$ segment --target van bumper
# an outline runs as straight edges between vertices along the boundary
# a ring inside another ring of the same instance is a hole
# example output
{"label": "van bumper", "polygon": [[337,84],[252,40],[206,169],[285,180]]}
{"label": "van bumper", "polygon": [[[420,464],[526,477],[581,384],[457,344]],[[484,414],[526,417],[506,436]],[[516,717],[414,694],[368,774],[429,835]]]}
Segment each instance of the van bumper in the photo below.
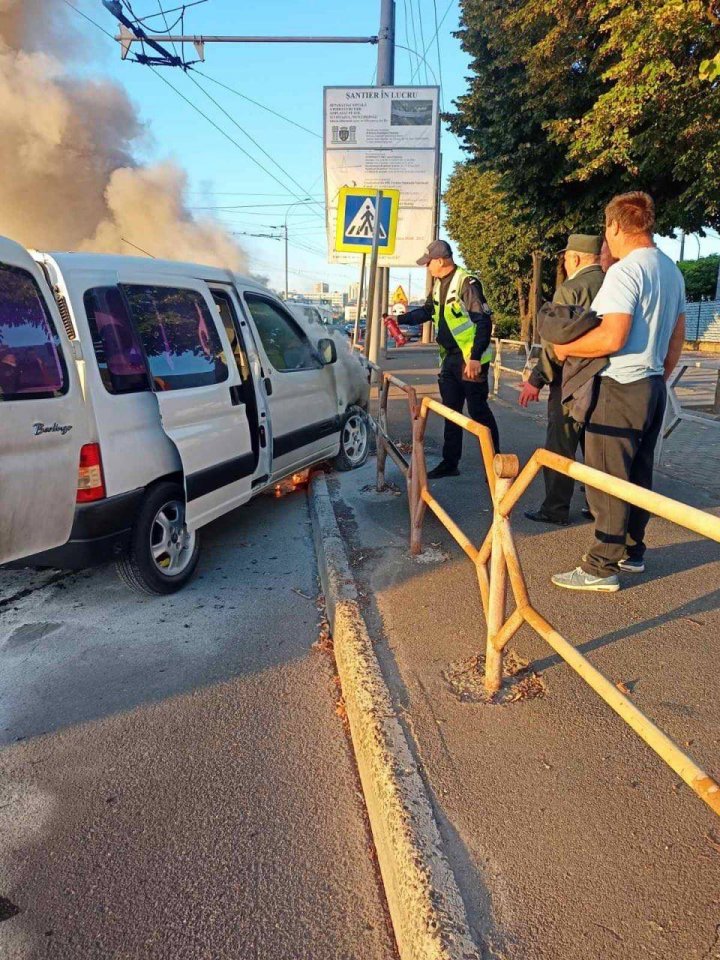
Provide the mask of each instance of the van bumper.
{"label": "van bumper", "polygon": [[80,569],[96,565],[119,557],[129,546],[133,525],[145,492],[143,487],[133,491],[110,497],[98,502],[77,505],[70,537],[64,545],[15,561],[12,566],[54,567],[68,569]]}

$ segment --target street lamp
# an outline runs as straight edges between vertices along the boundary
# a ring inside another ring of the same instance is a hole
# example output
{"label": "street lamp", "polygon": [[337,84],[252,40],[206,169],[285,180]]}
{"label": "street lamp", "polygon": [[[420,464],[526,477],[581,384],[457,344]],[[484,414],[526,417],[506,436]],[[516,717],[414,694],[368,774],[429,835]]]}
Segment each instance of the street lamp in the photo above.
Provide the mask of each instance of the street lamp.
{"label": "street lamp", "polygon": [[288,265],[288,218],[291,211],[297,206],[310,203],[316,203],[318,202],[309,197],[292,203],[286,210],[284,221],[284,236],[285,258],[285,288],[284,299],[288,299],[289,294]]}

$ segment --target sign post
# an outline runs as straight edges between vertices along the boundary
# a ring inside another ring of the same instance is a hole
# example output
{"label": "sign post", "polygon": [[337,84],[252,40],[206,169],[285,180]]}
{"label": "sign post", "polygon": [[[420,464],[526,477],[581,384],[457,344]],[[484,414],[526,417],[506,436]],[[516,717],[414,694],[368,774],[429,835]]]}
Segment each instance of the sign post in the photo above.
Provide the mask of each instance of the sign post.
{"label": "sign post", "polygon": [[[372,362],[377,364],[379,353],[379,331],[380,317],[376,302],[378,251],[381,218],[377,215],[375,218],[370,261],[367,316],[365,342],[365,355]],[[383,198],[383,192],[379,189],[376,193],[376,210],[380,210]]]}

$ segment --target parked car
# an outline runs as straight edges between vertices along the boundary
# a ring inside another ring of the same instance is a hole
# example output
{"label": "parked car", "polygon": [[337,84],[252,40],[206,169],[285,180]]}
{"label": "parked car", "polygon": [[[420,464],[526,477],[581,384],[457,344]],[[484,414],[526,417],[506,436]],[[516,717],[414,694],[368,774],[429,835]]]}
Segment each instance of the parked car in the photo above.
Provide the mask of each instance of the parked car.
{"label": "parked car", "polygon": [[171,593],[189,581],[199,559],[201,527],[248,501],[287,476],[331,457],[341,470],[361,465],[368,456],[367,375],[346,365],[361,362],[350,356],[337,363],[337,345],[304,325],[268,290],[225,269],[168,261],[90,254],[32,254],[15,242],[0,237],[0,562],[23,560],[25,564],[77,568],[114,558],[122,578],[133,587],[152,593]]}

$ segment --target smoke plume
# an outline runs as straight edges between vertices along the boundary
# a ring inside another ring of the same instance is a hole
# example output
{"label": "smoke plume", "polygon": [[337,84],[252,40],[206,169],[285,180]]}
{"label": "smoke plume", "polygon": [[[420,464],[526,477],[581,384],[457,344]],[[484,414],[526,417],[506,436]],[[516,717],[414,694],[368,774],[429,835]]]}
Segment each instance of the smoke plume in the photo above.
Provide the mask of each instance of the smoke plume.
{"label": "smoke plume", "polygon": [[80,250],[138,255],[123,239],[155,256],[191,260],[245,270],[245,257],[228,233],[212,221],[195,219],[185,204],[186,175],[171,161],[143,167],[133,158],[147,134],[123,88],[113,83],[70,72],[66,63],[74,53],[91,49],[95,41],[88,33],[93,30],[59,0],[0,0],[0,170],[0,232],[30,247],[45,250]]}

